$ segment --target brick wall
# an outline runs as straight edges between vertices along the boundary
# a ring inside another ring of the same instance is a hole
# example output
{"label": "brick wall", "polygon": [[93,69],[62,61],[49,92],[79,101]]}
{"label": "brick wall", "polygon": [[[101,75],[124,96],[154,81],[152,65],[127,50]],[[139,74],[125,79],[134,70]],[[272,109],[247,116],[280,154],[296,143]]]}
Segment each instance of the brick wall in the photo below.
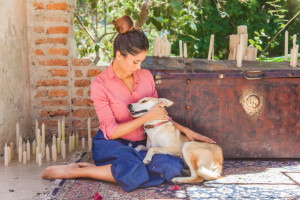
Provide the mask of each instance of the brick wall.
{"label": "brick wall", "polygon": [[[92,102],[89,97],[90,91],[90,83],[105,67],[95,66],[89,59],[76,59],[76,49],[75,36],[73,28],[75,5],[75,0],[28,0],[28,4],[27,8],[28,12],[29,51],[31,95],[32,109],[32,125],[36,119],[41,123],[45,122],[47,129],[47,137],[57,133],[57,120],[65,117],[66,121],[66,134],[78,132],[81,136],[87,134],[87,119],[91,116],[93,132],[95,134],[99,125],[93,106]],[[34,130],[34,126],[32,126],[32,133]]]}
{"label": "brick wall", "polygon": [[73,59],[71,64],[72,68],[72,79],[70,87],[71,89],[71,103],[72,127],[73,131],[79,132],[79,135],[83,135],[87,134],[87,121],[88,117],[91,117],[92,134],[96,134],[99,126],[99,123],[93,106],[93,102],[90,98],[90,85],[92,80],[106,68],[105,66],[100,67],[93,64],[91,60],[87,59]]}

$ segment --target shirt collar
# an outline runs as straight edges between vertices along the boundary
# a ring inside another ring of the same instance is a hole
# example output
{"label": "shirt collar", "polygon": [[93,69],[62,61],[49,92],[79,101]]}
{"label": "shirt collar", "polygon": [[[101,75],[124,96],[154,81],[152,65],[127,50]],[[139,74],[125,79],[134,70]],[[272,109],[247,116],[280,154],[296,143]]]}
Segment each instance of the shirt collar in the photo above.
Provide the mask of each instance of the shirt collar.
{"label": "shirt collar", "polygon": [[138,70],[134,72],[133,73],[134,81],[137,82],[138,82],[139,78],[138,77],[138,72],[140,70]]}

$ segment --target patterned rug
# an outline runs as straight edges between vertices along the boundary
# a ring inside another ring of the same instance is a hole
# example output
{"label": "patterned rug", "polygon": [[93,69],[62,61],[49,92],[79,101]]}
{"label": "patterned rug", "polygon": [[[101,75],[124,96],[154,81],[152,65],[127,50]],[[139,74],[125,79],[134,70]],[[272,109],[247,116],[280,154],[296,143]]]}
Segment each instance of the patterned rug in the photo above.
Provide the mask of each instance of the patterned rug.
{"label": "patterned rug", "polygon": [[[137,200],[152,199],[300,199],[300,160],[225,160],[223,167],[223,177],[214,181],[207,181],[203,183],[195,184],[188,184],[178,185],[179,190],[174,190],[174,184],[166,183],[158,186],[135,190],[129,193],[126,192],[116,184],[109,183],[101,181],[87,179],[65,180],[54,180],[52,187],[48,188],[44,193],[38,195],[33,199],[72,199],[81,200],[94,199],[96,192],[104,199],[114,200],[123,199]],[[91,154],[83,152],[77,152],[68,163],[75,162],[91,162]]]}

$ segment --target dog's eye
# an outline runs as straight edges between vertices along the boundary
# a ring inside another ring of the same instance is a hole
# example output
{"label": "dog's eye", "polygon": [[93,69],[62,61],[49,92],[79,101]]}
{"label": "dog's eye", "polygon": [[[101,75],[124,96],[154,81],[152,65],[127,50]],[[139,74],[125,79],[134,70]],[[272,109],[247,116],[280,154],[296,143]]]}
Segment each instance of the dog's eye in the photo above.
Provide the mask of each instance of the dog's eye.
{"label": "dog's eye", "polygon": [[148,100],[144,100],[140,103],[146,103],[147,101]]}

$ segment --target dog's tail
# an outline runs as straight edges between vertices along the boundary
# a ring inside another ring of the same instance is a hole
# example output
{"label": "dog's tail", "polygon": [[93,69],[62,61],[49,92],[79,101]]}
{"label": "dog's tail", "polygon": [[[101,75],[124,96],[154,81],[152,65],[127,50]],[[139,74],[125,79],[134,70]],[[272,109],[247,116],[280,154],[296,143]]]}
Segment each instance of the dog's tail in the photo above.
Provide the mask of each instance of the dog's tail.
{"label": "dog's tail", "polygon": [[205,180],[214,180],[220,178],[221,178],[221,177],[220,173],[216,173],[220,171],[218,168],[221,166],[217,166],[217,168],[213,171],[202,166],[198,168],[197,172],[198,176],[203,178]]}

